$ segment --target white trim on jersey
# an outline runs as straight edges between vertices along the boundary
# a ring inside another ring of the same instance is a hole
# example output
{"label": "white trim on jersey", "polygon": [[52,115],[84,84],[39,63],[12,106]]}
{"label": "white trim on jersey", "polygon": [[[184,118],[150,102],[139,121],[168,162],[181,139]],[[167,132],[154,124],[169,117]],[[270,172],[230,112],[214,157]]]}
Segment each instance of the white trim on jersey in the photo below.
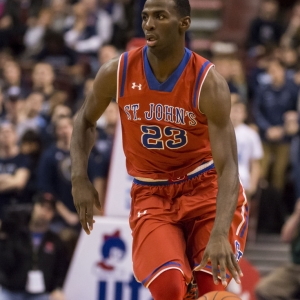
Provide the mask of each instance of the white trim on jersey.
{"label": "white trim on jersey", "polygon": [[210,65],[208,69],[207,69],[203,79],[200,86],[197,100],[197,106],[200,113],[204,114],[200,109],[200,101],[199,101],[202,88],[204,82],[210,69],[213,67],[216,67],[213,65],[214,64]]}
{"label": "white trim on jersey", "polygon": [[166,271],[171,269],[175,269],[179,270],[182,274],[184,277],[184,273],[180,268],[176,267],[168,267],[170,268],[166,268],[157,273],[152,279],[151,277],[151,279],[146,286],[147,289],[151,283],[161,274]]}
{"label": "white trim on jersey", "polygon": [[242,186],[243,194],[245,201],[243,203],[241,211],[242,219],[242,220],[237,229],[236,234],[238,236],[243,225],[245,221],[245,205],[247,204],[247,200],[246,196],[245,191],[242,184],[240,179],[239,178],[240,182],[241,186]]}
{"label": "white trim on jersey", "polygon": [[118,103],[119,93],[119,76],[120,70],[121,58],[122,58],[124,54],[122,54],[119,59],[117,73],[117,92],[116,99],[116,103]]}

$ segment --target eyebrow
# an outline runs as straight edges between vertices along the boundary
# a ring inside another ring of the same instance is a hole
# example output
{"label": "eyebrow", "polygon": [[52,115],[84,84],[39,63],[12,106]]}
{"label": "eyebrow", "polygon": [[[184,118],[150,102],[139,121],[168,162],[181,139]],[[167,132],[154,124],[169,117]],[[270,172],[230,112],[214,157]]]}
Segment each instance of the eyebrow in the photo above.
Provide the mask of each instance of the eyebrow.
{"label": "eyebrow", "polygon": [[169,13],[165,10],[160,9],[154,10],[156,9],[152,10],[150,9],[148,12],[144,10],[143,10],[141,14],[143,15],[144,14],[149,14],[149,12],[152,13],[167,13],[167,14]]}

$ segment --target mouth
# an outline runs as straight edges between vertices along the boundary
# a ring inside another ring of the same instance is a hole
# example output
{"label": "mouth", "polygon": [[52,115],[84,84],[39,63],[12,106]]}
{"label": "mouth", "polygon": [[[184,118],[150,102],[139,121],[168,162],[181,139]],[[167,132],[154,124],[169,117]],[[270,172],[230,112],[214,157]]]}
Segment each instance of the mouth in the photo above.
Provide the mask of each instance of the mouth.
{"label": "mouth", "polygon": [[150,47],[152,47],[157,43],[157,39],[153,36],[146,36],[147,45]]}

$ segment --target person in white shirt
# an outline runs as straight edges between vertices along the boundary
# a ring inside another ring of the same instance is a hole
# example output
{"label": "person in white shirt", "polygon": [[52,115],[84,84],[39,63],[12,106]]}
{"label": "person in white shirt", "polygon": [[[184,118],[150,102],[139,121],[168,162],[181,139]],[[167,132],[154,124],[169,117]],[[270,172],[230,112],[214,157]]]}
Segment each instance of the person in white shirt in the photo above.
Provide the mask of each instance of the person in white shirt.
{"label": "person in white shirt", "polygon": [[247,117],[247,110],[246,106],[243,102],[239,102],[239,101],[232,104],[231,113],[230,117],[234,127],[236,136],[238,152],[238,163],[240,178],[246,192],[246,197],[250,200],[252,196],[253,196],[257,189],[258,183],[260,176],[261,167],[260,162],[263,156],[263,150],[261,141],[259,136],[257,132],[249,126],[244,123]]}

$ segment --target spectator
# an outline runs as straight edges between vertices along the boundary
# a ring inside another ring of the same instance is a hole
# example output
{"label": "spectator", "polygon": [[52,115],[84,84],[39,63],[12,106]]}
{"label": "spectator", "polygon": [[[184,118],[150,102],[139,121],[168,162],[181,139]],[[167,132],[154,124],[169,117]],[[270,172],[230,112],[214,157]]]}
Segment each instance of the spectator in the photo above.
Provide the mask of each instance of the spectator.
{"label": "spectator", "polygon": [[[37,180],[38,188],[41,191],[51,193],[58,199],[57,204],[57,211],[60,217],[55,224],[57,230],[59,231],[66,227],[72,227],[79,230],[79,220],[73,203],[73,199],[71,193],[71,177],[70,168],[71,164],[70,157],[70,144],[73,127],[73,120],[69,117],[65,116],[58,118],[54,124],[54,131],[57,139],[55,144],[49,148],[42,154],[38,169],[38,176]],[[91,179],[94,173],[93,167],[95,168],[94,164],[90,163],[89,175]]]}
{"label": "spectator", "polygon": [[259,11],[259,16],[253,20],[250,26],[249,39],[248,37],[249,55],[255,57],[264,53],[265,51],[265,47],[271,45],[278,45],[282,34],[282,27],[280,23],[277,18],[278,10],[278,0],[262,0],[261,5]]}
{"label": "spectator", "polygon": [[66,32],[65,37],[66,44],[77,52],[80,53],[91,54],[95,55],[100,47],[105,43],[109,42],[112,37],[112,21],[110,17],[103,9],[99,9],[95,0],[81,0],[73,6],[73,11],[74,19],[73,24],[71,29]]}
{"label": "spectator", "polygon": [[3,69],[3,80],[4,78],[3,87],[4,91],[6,92],[11,88],[17,87],[20,91],[19,92],[22,97],[25,97],[28,91],[22,79],[22,74],[20,65],[18,62],[11,60],[4,62]]}
{"label": "spectator", "polygon": [[291,244],[292,261],[289,263],[277,269],[261,280],[256,288],[256,294],[257,300],[272,300],[279,299],[284,300],[299,299],[300,291],[300,199],[298,199],[293,213],[284,224],[281,233],[281,240]]}
{"label": "spectator", "polygon": [[238,92],[239,95],[242,102],[247,103],[248,101],[248,89],[245,71],[244,67],[241,62],[242,61],[237,58],[233,58],[231,62],[231,76],[233,85],[237,88]]}
{"label": "spectator", "polygon": [[269,172],[271,172],[270,184],[279,192],[282,192],[285,184],[285,174],[289,160],[290,140],[285,134],[283,124],[284,126],[284,114],[290,111],[295,111],[296,109],[298,96],[298,88],[292,80],[287,79],[284,66],[277,60],[273,60],[269,63],[268,72],[271,78],[271,83],[261,86],[257,93],[254,104],[254,116],[258,125],[263,142],[264,156],[262,163],[262,174],[263,178],[268,179]]}
{"label": "spectator", "polygon": [[43,45],[43,38],[46,31],[49,27],[52,19],[51,10],[45,8],[39,11],[38,18],[31,18],[28,23],[29,23],[26,31],[24,37],[24,43],[26,50],[26,56],[30,56],[36,53],[42,49]]}
{"label": "spectator", "polygon": [[42,128],[46,127],[46,120],[41,115],[44,102],[44,96],[42,93],[38,92],[32,92],[27,98],[25,101],[25,105],[23,111],[23,120],[18,123],[17,130],[18,136],[21,137],[26,131],[30,129],[39,132],[43,129]]}
{"label": "spectator", "polygon": [[13,300],[17,299],[22,300],[61,300],[65,299],[62,290],[61,292],[66,271],[67,263],[63,244],[58,236],[49,230],[50,223],[55,213],[55,201],[50,194],[44,194],[34,196],[34,202],[33,209],[29,217],[29,222],[23,222],[26,224],[17,224],[22,219],[27,219],[24,216],[25,212],[12,211],[3,222],[0,233],[0,269],[5,277],[1,279],[2,291],[0,291],[0,300]]}
{"label": "spectator", "polygon": [[2,117],[0,121],[8,121],[12,123],[16,126],[24,119],[24,114],[25,102],[21,97],[20,93],[20,89],[17,87],[11,87],[7,92],[5,97],[4,106],[5,112]]}
{"label": "spectator", "polygon": [[238,152],[238,162],[239,172],[240,178],[246,193],[247,199],[251,200],[256,191],[258,186],[258,182],[260,178],[261,171],[261,167],[260,163],[263,156],[262,144],[259,136],[257,132],[250,127],[244,123],[247,117],[247,110],[246,105],[242,102],[237,102],[232,105],[230,117],[234,127],[236,136]]}
{"label": "spectator", "polygon": [[33,196],[37,191],[36,183],[37,179],[37,170],[38,164],[42,150],[42,142],[41,138],[37,132],[31,130],[27,130],[22,136],[20,142],[20,153],[27,156],[29,158],[31,175],[27,184],[22,198],[23,198],[22,202],[28,202],[29,199],[32,199]]}
{"label": "spectator", "polygon": [[43,94],[45,98],[45,100],[43,104],[43,112],[46,116],[50,114],[50,102],[49,100],[57,91],[54,85],[55,78],[55,74],[53,68],[50,64],[46,63],[37,63],[34,68],[32,74],[32,82],[33,86],[31,90],[39,92]]}
{"label": "spectator", "polygon": [[3,218],[5,209],[10,203],[17,202],[20,200],[23,191],[30,177],[29,162],[28,158],[20,153],[20,150],[17,144],[17,136],[15,128],[13,124],[7,122],[0,124],[0,200],[0,220]]}

